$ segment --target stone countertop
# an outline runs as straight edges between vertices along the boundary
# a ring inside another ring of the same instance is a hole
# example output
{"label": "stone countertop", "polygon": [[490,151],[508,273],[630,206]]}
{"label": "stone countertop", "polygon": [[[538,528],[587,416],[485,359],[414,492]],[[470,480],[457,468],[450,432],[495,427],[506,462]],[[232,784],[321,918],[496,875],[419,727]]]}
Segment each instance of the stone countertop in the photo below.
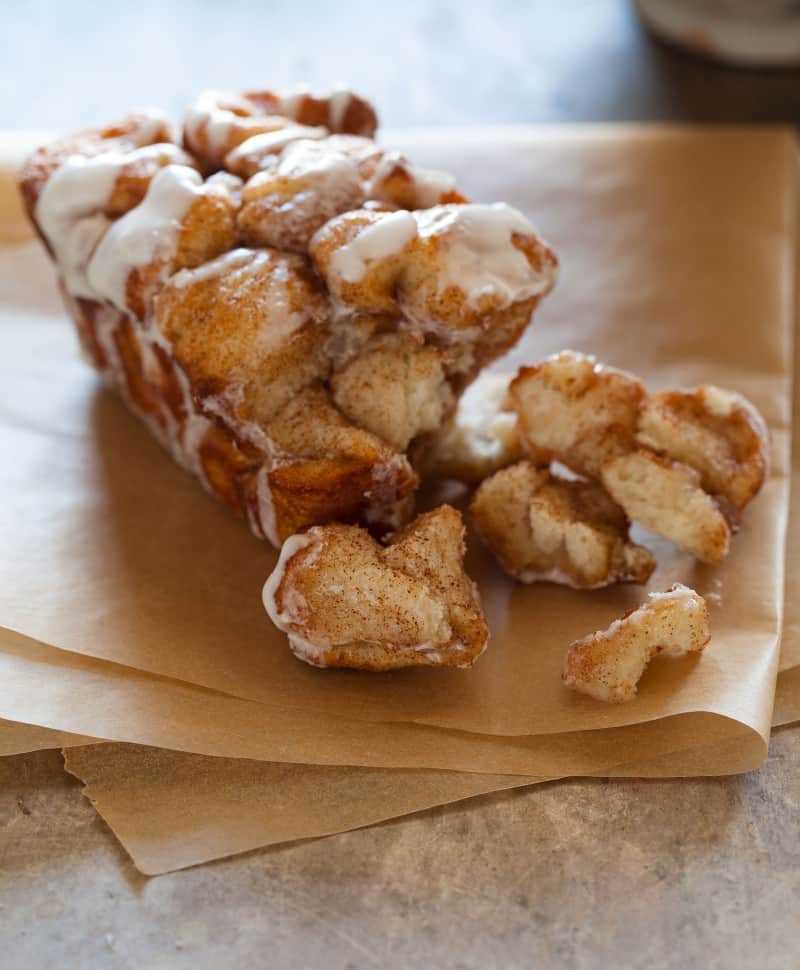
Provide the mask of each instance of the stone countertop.
{"label": "stone countertop", "polygon": [[[432,967],[437,968],[551,967],[602,970],[608,967],[794,970],[800,946],[800,731],[776,731],[767,765],[745,777],[670,781],[568,781],[486,798],[331,838],[247,855],[151,880],[140,876],[53,751],[0,760],[0,967],[31,969],[210,968],[257,966],[292,968]],[[536,0],[532,2],[408,0],[401,7],[307,0],[301,5],[140,0],[134,5],[100,5],[88,0],[38,2],[5,6],[1,14],[0,127],[71,128],[113,116],[133,104],[153,102],[177,114],[199,88],[328,83],[342,76],[375,98],[386,125],[635,120],[800,120],[800,72],[733,71],[654,44],[639,28],[624,0]]]}
{"label": "stone countertop", "polygon": [[767,764],[758,771],[732,778],[646,781],[569,780],[515,793],[490,796],[334,837],[260,851],[150,880],[140,875],[81,793],[78,781],[62,773],[60,754],[48,752],[0,759],[0,965],[11,968],[113,970],[131,968],[213,970],[230,967],[345,968],[389,967],[476,970],[516,967],[567,968],[571,970],[687,970],[795,970],[800,942],[800,732],[789,728],[775,731]]}

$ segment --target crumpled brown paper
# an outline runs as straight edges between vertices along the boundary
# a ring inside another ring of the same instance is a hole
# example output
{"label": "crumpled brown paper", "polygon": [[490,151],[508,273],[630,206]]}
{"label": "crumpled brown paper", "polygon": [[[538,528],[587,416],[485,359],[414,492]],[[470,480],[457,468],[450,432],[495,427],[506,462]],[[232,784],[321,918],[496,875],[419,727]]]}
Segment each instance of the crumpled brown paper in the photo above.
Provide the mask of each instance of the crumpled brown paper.
{"label": "crumpled brown paper", "polygon": [[633,129],[541,135],[531,131],[433,136],[403,146],[422,162],[458,169],[466,189],[481,197],[507,199],[532,215],[563,258],[563,278],[513,359],[529,360],[566,345],[597,352],[612,363],[640,371],[654,387],[707,379],[744,391],[761,408],[773,432],[773,475],[746,518],[728,561],[714,572],[661,543],[654,589],[680,579],[711,595],[716,645],[701,658],[652,665],[633,704],[605,707],[558,686],[565,643],[606,623],[641,598],[641,590],[623,587],[587,594],[545,585],[518,587],[505,578],[475,542],[468,561],[481,589],[494,640],[473,672],[413,670],[375,678],[352,672],[319,672],[298,664],[264,616],[258,593],[275,557],[166,458],[147,433],[79,360],[52,290],[52,272],[37,249],[19,246],[2,265],[3,325],[0,329],[0,419],[10,465],[0,509],[5,545],[0,563],[0,622],[33,639],[283,708],[296,716],[426,724],[475,733],[513,736],[606,728],[704,710],[740,721],[767,737],[777,654],[786,501],[795,179],[792,136],[786,131],[660,129],[644,134]]}
{"label": "crumpled brown paper", "polygon": [[[701,719],[695,723],[694,731],[691,729],[692,725],[692,718],[688,719],[672,718],[667,724],[671,725],[682,720],[683,720],[689,729],[685,734],[681,743],[686,743],[690,747],[697,747],[704,742],[715,745],[720,751],[721,760],[717,762],[717,767],[721,770],[735,770],[740,769],[742,764],[741,755],[741,748],[747,747],[746,732],[742,732],[738,729],[733,731],[726,739],[724,730],[717,740],[714,740],[716,731],[707,729],[710,721]],[[661,764],[661,770],[666,773],[673,774],[678,774],[682,773],[680,769],[682,763],[685,770],[688,763],[692,761],[691,755],[687,760],[687,752],[684,751],[676,756],[667,754],[662,757]],[[450,798],[444,798],[443,800],[451,800],[451,798],[465,797],[457,794],[456,790],[458,786],[455,780],[456,778],[460,779],[461,776],[451,775],[449,777],[451,784],[450,790],[451,794]],[[650,748],[650,741],[643,735],[638,737],[638,742],[644,745],[643,750],[651,750],[654,754],[658,749],[658,745],[654,748]],[[627,741],[619,740],[619,749],[618,754],[630,754],[631,748]],[[525,136],[521,133],[517,133],[515,138],[511,138],[512,142],[516,139],[526,145],[531,139],[530,133]],[[424,807],[431,802],[425,802],[424,786],[420,790],[420,800],[417,807]],[[471,778],[467,778],[466,781],[471,786],[470,791],[485,790],[475,786],[475,775]],[[590,769],[588,762],[593,754],[596,758],[599,753],[595,750],[589,754],[589,758],[584,760],[584,771],[589,771]],[[605,352],[605,358],[615,363],[626,363],[618,357],[612,358]],[[728,751],[728,759],[729,763],[727,767],[724,766],[725,759],[722,755],[722,750],[727,747]],[[427,148],[435,147],[440,151],[445,151],[442,146],[437,144],[435,138]],[[710,375],[706,372],[700,371],[696,379],[707,379]],[[572,339],[571,343],[584,349],[587,345],[585,341],[580,343]],[[217,768],[223,771],[223,761],[219,759],[215,759]],[[41,655],[34,661],[34,665],[39,665],[39,670],[41,673],[41,666],[42,660]],[[555,349],[562,344],[557,340],[546,349]],[[633,747],[636,748],[637,740],[631,734],[627,740],[633,743]],[[599,732],[602,735],[606,735],[610,738],[620,732]],[[625,770],[621,764],[618,764],[617,769],[615,773],[619,773]],[[510,743],[519,748],[518,742],[523,739],[517,739]],[[690,380],[686,375],[682,378],[676,376],[675,380]],[[503,748],[506,740],[498,738],[501,743],[498,747]],[[638,768],[634,768],[634,773],[639,773],[643,770],[640,765]],[[575,135],[568,132],[566,134],[567,139],[576,137]],[[405,804],[413,804],[413,799],[409,803],[407,796],[408,792],[405,791],[406,799]],[[740,383],[734,385],[747,391],[747,389]],[[662,136],[664,132],[656,132],[656,139]],[[18,656],[15,658],[18,663],[22,660],[18,650]],[[447,736],[452,732],[440,732],[441,736]],[[702,765],[698,763],[695,767],[699,767],[701,771],[704,770]],[[669,760],[671,757],[673,763],[671,769],[669,766]],[[720,377],[715,378],[722,383],[726,382]],[[377,814],[374,818],[385,817],[385,815]],[[641,146],[636,146],[636,151],[641,152]],[[710,765],[707,770],[714,771],[714,767]],[[755,398],[757,396],[751,391],[748,392]],[[617,132],[616,138],[621,137],[621,133]],[[775,412],[780,414],[780,408],[778,407]],[[672,132],[671,136],[675,138],[676,132]],[[595,346],[595,349],[602,353],[601,349]],[[718,590],[712,589],[712,593],[718,593]],[[392,811],[388,814],[397,814],[397,811]],[[628,362],[628,366],[636,366],[636,365]],[[608,763],[608,751],[606,751],[606,759]],[[521,779],[515,779],[516,783],[520,783]],[[418,148],[416,153],[418,157],[420,153]],[[763,401],[759,401],[762,407],[764,407]],[[662,744],[662,751],[667,749]],[[362,716],[362,712],[358,712],[358,716]],[[351,827],[348,825],[343,825],[340,827]],[[263,842],[257,842],[253,844],[263,844]],[[94,748],[90,751],[100,750],[99,748],[95,749]],[[777,137],[773,132],[772,137],[775,138]],[[518,770],[523,766],[517,765]],[[718,723],[715,728],[721,727]],[[440,164],[446,164],[446,162],[440,162]],[[52,663],[48,669],[52,669]],[[409,810],[407,807],[401,810]],[[113,708],[114,704],[108,705]],[[507,191],[506,195],[508,198],[509,194]],[[741,136],[737,132],[737,137]],[[727,383],[732,383],[729,379]],[[185,862],[181,864],[191,864]],[[397,725],[393,726],[396,730]],[[598,732],[593,732],[593,734],[597,734]],[[646,735],[651,732],[645,732]],[[553,741],[558,739],[549,739]],[[384,790],[384,799],[386,794]],[[269,841],[268,838],[263,841]],[[761,238],[761,242],[765,241]],[[554,591],[558,593],[562,591]],[[85,759],[84,761],[84,769],[85,767]],[[505,169],[503,174],[506,174]],[[551,236],[554,236],[551,231]],[[680,747],[680,742],[677,746]],[[558,757],[558,752],[555,756]]]}

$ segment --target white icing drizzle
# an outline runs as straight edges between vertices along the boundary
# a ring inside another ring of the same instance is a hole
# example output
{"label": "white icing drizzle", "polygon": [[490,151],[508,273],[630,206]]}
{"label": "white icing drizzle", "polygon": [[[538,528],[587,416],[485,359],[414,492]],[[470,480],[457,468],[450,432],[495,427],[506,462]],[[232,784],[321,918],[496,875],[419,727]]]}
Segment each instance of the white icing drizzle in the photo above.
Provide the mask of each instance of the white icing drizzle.
{"label": "white icing drizzle", "polygon": [[[354,96],[352,92],[343,86],[337,86],[328,97],[328,110],[331,129],[335,131],[340,129]],[[321,94],[314,94],[309,87],[300,87],[285,93],[279,98],[278,107],[279,114],[292,119],[296,118],[299,112],[302,101],[306,98],[313,97],[324,99],[325,95]]]}
{"label": "white icing drizzle", "polygon": [[409,167],[416,184],[417,202],[421,208],[427,208],[436,205],[444,194],[454,190],[456,186],[456,181],[453,175],[442,170],[419,167],[412,164]]}
{"label": "white icing drizzle", "polygon": [[[155,107],[146,107],[133,110],[139,123],[137,128],[124,136],[125,140],[136,146],[149,146],[155,139],[166,120],[164,113]],[[164,147],[163,143],[160,147]]]}
{"label": "white icing drizzle", "polygon": [[322,669],[329,667],[324,658],[324,653],[327,647],[320,647],[308,641],[296,634],[292,633],[288,635],[290,648],[292,652],[297,658],[310,665]]}
{"label": "white icing drizzle", "polygon": [[156,349],[156,345],[154,341],[142,337],[139,342],[140,344],[140,354],[143,374],[146,380],[154,384],[158,384],[162,378],[162,367]]}
{"label": "white icing drizzle", "polygon": [[302,86],[286,92],[278,98],[277,113],[282,116],[293,119],[296,118],[301,104],[304,99],[312,95],[308,87]]}
{"label": "white icing drizzle", "polygon": [[262,601],[265,609],[275,626],[284,632],[288,632],[290,625],[298,620],[290,608],[279,609],[276,600],[278,590],[290,561],[297,553],[314,543],[313,529],[310,533],[295,534],[287,538],[282,545],[278,561],[273,571],[265,582],[262,593]]}
{"label": "white icing drizzle", "polygon": [[734,392],[711,385],[707,385],[704,389],[704,402],[709,413],[718,417],[729,417],[739,401],[739,396]]}
{"label": "white icing drizzle", "polygon": [[332,256],[331,263],[332,272],[346,282],[356,283],[362,279],[370,263],[399,253],[417,234],[417,225],[413,215],[407,211],[402,210],[386,215],[360,231],[353,240],[335,251]]}
{"label": "white icing drizzle", "polygon": [[198,413],[193,408],[188,413],[180,433],[179,442],[184,458],[182,464],[205,481],[205,477],[200,456],[200,447],[212,423],[210,419]]}
{"label": "white icing drizzle", "polygon": [[382,183],[399,166],[406,170],[414,182],[415,203],[418,208],[429,208],[438,204],[444,194],[455,189],[456,179],[451,173],[416,166],[398,152],[391,151],[385,153],[376,167],[367,190],[368,198],[392,202],[391,196],[383,191]]}
{"label": "white icing drizzle", "polygon": [[258,470],[256,494],[258,507],[258,517],[261,533],[276,547],[280,545],[277,527],[277,521],[271,487],[269,481],[269,467],[267,462]]}
{"label": "white icing drizzle", "polygon": [[324,138],[328,135],[328,129],[322,126],[309,126],[298,124],[287,125],[287,127],[254,135],[232,150],[227,157],[227,163],[233,167],[243,157],[254,156],[259,158],[280,153],[287,146],[293,142],[301,139],[310,140],[318,140]]}
{"label": "white icing drizzle", "polygon": [[120,321],[120,314],[112,307],[102,305],[97,308],[93,320],[94,333],[105,358],[106,362],[106,372],[115,374],[122,371],[114,335],[116,328]]}
{"label": "white icing drizzle", "polygon": [[[167,424],[167,448],[181,466],[196,475],[208,491],[213,491],[205,472],[200,451],[203,440],[212,422],[206,417],[198,413],[193,397],[189,380],[184,370],[174,358],[174,373],[181,390],[183,410],[186,416],[182,426],[175,420],[167,408],[163,408]],[[154,326],[151,331],[156,332]]]}
{"label": "white icing drizzle", "polygon": [[205,130],[206,145],[211,153],[220,154],[225,152],[231,130],[238,117],[222,105],[238,99],[234,96],[219,90],[210,90],[202,93],[188,111],[185,118],[184,127],[188,142],[196,144],[200,139],[201,133]]}
{"label": "white icing drizzle", "polygon": [[106,153],[92,158],[69,156],[50,178],[43,189],[36,205],[35,218],[51,247],[69,293],[77,297],[93,298],[95,295],[86,277],[86,266],[98,242],[112,221],[101,212],[107,203],[126,157],[119,153]]}
{"label": "white icing drizzle", "polygon": [[324,174],[338,180],[346,180],[348,185],[358,181],[358,172],[354,161],[341,152],[331,148],[328,144],[302,138],[289,144],[281,154],[277,170],[277,175],[293,176],[309,174]]}
{"label": "white icing drizzle", "polygon": [[254,254],[253,250],[245,248],[237,248],[204,263],[194,268],[180,270],[170,278],[170,287],[182,288],[213,279],[234,269],[248,265],[252,262]]}
{"label": "white icing drizzle", "polygon": [[689,609],[693,610],[699,607],[700,596],[692,589],[680,583],[676,583],[673,587],[665,591],[655,591],[649,593],[649,600],[667,600],[672,599],[681,600],[686,598],[686,604]]}
{"label": "white icing drizzle", "polygon": [[[53,174],[43,188],[36,206],[35,219],[52,248],[68,290],[72,295],[91,299],[96,295],[86,275],[87,264],[97,244],[112,221],[104,213],[122,168],[138,162],[166,156],[176,161],[182,161],[186,156],[178,146],[170,144],[150,144],[128,152],[109,151],[93,157],[69,156]],[[152,125],[136,132],[136,140],[144,140],[149,136],[154,136],[162,119],[154,118]]]}
{"label": "white icing drizzle", "polygon": [[421,238],[443,235],[447,242],[442,251],[443,274],[439,289],[454,286],[466,292],[469,304],[475,305],[484,295],[498,298],[504,306],[546,292],[552,284],[554,272],[535,272],[522,252],[512,244],[512,234],[535,235],[535,228],[521,213],[504,203],[441,206],[415,213]]}
{"label": "white icing drizzle", "polygon": [[353,94],[348,90],[340,86],[331,93],[329,100],[329,117],[332,130],[340,130],[347,112],[353,99]]}
{"label": "white icing drizzle", "polygon": [[127,310],[126,287],[131,271],[168,255],[176,244],[182,221],[198,195],[197,189],[202,183],[202,178],[198,172],[188,167],[172,165],[160,170],[153,179],[144,200],[114,223],[97,247],[88,267],[87,276],[93,291],[123,310]]}
{"label": "white icing drizzle", "polygon": [[[465,292],[467,304],[474,306],[485,296],[491,296],[503,306],[548,292],[552,285],[556,270],[547,268],[540,272],[531,267],[524,253],[513,246],[513,233],[535,236],[535,229],[521,213],[503,203],[489,204],[450,204],[410,212],[402,210],[385,215],[363,229],[349,242],[333,252],[330,267],[331,274],[344,282],[355,283],[362,279],[370,263],[398,253],[416,236],[423,240],[438,236],[441,240],[440,261],[442,270],[439,286],[440,291],[452,286]],[[471,339],[472,333],[461,330],[458,339]],[[425,320],[425,329],[435,333],[435,324]],[[444,327],[443,336],[452,335],[452,328]]]}

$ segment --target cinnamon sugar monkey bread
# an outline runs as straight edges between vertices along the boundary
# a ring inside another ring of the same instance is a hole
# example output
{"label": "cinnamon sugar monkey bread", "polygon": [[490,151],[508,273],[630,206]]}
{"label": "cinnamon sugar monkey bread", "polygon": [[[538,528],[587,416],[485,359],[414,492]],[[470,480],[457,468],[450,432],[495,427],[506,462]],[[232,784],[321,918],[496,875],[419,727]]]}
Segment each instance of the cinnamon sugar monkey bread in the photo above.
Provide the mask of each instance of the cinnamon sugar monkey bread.
{"label": "cinnamon sugar monkey bread", "polygon": [[27,211],[55,263],[63,296],[88,358],[179,462],[263,537],[275,544],[308,527],[333,522],[359,524],[380,535],[412,519],[418,478],[406,454],[451,418],[461,393],[486,365],[518,341],[537,305],[555,283],[558,261],[522,213],[502,204],[472,204],[459,192],[451,175],[425,169],[375,143],[376,115],[368,101],[343,89],[324,97],[298,92],[204,93],[190,108],[180,131],[154,111],[132,113],[113,125],[68,136],[34,152],[19,178]]}

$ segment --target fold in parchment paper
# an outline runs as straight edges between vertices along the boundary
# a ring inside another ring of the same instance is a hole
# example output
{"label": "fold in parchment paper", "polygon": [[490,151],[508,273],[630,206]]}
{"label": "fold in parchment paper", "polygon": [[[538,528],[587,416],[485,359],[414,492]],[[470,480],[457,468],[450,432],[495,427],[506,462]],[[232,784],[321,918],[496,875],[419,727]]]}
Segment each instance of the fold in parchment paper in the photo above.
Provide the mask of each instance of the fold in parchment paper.
{"label": "fold in parchment paper", "polygon": [[[259,702],[286,727],[286,737],[272,737],[270,760],[329,761],[333,752],[311,758],[309,738],[287,726],[348,722],[352,741],[338,749],[340,762],[361,764],[365,747],[388,763],[420,768],[436,753],[401,739],[445,727],[450,738],[508,741],[657,722],[656,730],[671,731],[685,718],[758,734],[762,756],[772,709],[780,618],[787,487],[795,184],[793,141],[788,130],[682,128],[464,132],[404,137],[402,146],[422,163],[455,169],[467,192],[480,199],[504,198],[529,213],[562,256],[563,277],[511,364],[570,345],[641,373],[654,388],[709,380],[743,391],[759,406],[771,427],[773,476],[746,516],[728,561],[718,570],[700,567],[664,543],[655,543],[661,564],[651,585],[659,589],[680,578],[711,598],[714,642],[701,658],[651,664],[634,703],[609,708],[563,690],[558,680],[565,647],[572,638],[602,626],[642,597],[641,589],[622,587],[586,594],[546,585],[519,587],[504,578],[475,541],[470,544],[469,567],[481,587],[493,636],[491,647],[472,672],[419,670],[378,677],[312,670],[295,661],[262,612],[258,591],[276,558],[166,458],[140,425],[77,358],[74,339],[55,298],[51,269],[35,245],[9,247],[0,266],[0,429],[7,458],[0,487],[0,528],[7,541],[0,553],[0,623],[36,641],[212,689],[201,695],[221,704],[220,692]],[[242,756],[253,756],[239,724],[230,723],[226,744],[241,740]]]}
{"label": "fold in parchment paper", "polygon": [[[202,754],[294,763],[404,768],[443,768],[456,771],[546,776],[587,773],[634,760],[640,751],[652,756],[738,736],[738,763],[720,768],[721,774],[753,767],[762,761],[765,753],[762,736],[741,723],[707,713],[688,714],[605,730],[508,737],[469,733],[409,723],[377,725],[365,730],[365,723],[322,715],[298,719],[296,712],[236,698],[49,647],[7,631],[0,631],[0,717],[108,740],[126,741]],[[715,774],[715,765],[708,765],[700,773]]]}
{"label": "fold in parchment paper", "polygon": [[[66,769],[87,784],[85,791],[143,873],[153,875],[268,845],[333,834],[440,805],[549,780],[449,772],[282,765],[236,759],[212,758],[132,745],[101,744],[65,750]],[[617,766],[617,776],[658,777],[679,775],[686,762],[683,751],[631,766]],[[730,738],[709,748],[708,760],[726,759],[734,742]]]}

